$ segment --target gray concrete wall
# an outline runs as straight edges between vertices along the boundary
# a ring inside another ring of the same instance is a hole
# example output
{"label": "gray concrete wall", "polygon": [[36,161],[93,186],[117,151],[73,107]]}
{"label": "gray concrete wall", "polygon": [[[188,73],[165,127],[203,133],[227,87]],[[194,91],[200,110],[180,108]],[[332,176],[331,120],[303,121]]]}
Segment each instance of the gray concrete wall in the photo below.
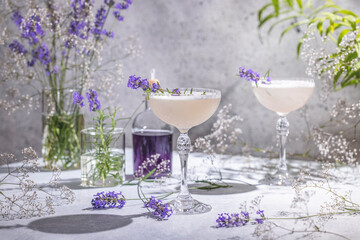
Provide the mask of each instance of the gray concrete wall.
{"label": "gray concrete wall", "polygon": [[[271,69],[272,76],[289,77],[305,76],[305,64],[296,59],[296,45],[300,35],[294,31],[289,33],[279,46],[278,41],[280,29],[275,31],[268,37],[264,32],[264,43],[259,41],[257,26],[257,10],[268,1],[260,0],[183,0],[134,0],[133,4],[126,14],[124,23],[116,25],[115,34],[125,36],[132,34],[138,34],[143,51],[140,57],[123,61],[125,77],[134,74],[146,77],[152,67],[157,68],[157,77],[161,82],[162,86],[175,87],[179,86],[216,88],[222,91],[222,99],[221,106],[231,103],[233,107],[233,112],[241,116],[244,120],[240,126],[243,131],[243,137],[250,146],[262,148],[274,144],[276,115],[259,104],[246,81],[236,76],[239,66],[251,67],[259,72],[263,73]],[[17,152],[21,147],[32,146],[40,153],[41,145],[41,117],[38,110],[29,114],[18,112],[9,117],[2,112],[0,118],[0,152]],[[316,93],[307,105],[312,124],[318,124],[328,119],[328,107],[332,105],[339,96],[354,102],[359,98],[358,89],[350,88],[331,95],[325,104],[320,101]],[[141,99],[141,93],[126,88],[126,78],[123,85],[115,90],[112,103],[123,104],[125,115],[129,115]],[[305,123],[298,111],[289,115],[290,127],[292,139],[300,136],[301,132],[306,130]],[[213,117],[207,122],[191,130],[190,135],[192,139],[208,133],[215,118]],[[338,1],[342,6],[360,14],[360,7],[357,0]],[[305,145],[301,142],[292,142],[289,147],[290,151],[303,151]],[[127,143],[131,145],[130,128],[127,132]],[[116,40],[110,44],[118,44]]]}

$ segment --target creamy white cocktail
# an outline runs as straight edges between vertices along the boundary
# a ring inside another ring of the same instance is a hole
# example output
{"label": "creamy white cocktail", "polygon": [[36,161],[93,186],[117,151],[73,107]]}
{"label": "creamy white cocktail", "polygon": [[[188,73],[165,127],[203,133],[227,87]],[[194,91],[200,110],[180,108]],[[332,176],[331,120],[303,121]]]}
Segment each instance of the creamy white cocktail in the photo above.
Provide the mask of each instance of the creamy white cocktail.
{"label": "creamy white cocktail", "polygon": [[314,82],[307,81],[293,80],[285,81],[287,80],[272,80],[270,84],[261,84],[257,86],[259,87],[254,86],[253,90],[256,97],[261,104],[270,110],[274,111],[280,115],[285,115],[290,112],[294,111],[304,106],[311,97],[314,91],[315,86]]}
{"label": "creamy white cocktail", "polygon": [[160,95],[152,95],[149,99],[149,103],[154,113],[163,121],[167,123],[176,127],[179,131],[184,133],[189,130],[189,129],[202,123],[209,119],[214,113],[218,107],[220,102],[220,95],[212,92],[208,92],[203,95],[203,92],[197,92],[193,90],[193,94],[175,96],[171,96],[171,94]]}
{"label": "creamy white cocktail", "polygon": [[314,91],[315,85],[314,81],[311,79],[289,79],[277,80],[275,79],[270,82],[265,84],[259,84],[253,83],[253,91],[257,99],[264,107],[277,113],[281,117],[277,122],[276,128],[280,141],[280,160],[277,172],[273,175],[269,175],[261,182],[263,183],[273,185],[291,185],[291,180],[288,175],[286,160],[286,149],[285,147],[286,139],[289,133],[289,123],[286,118],[287,114],[300,108],[306,104],[311,97]]}
{"label": "creamy white cocktail", "polygon": [[221,92],[217,90],[207,89],[199,89],[195,88],[190,90],[184,89],[179,89],[179,94],[163,93],[149,93],[149,103],[153,112],[162,120],[167,123],[176,127],[181,132],[179,137],[177,140],[177,147],[181,163],[181,181],[180,192],[176,198],[169,203],[175,213],[180,214],[195,214],[207,212],[211,210],[211,206],[200,202],[192,198],[189,192],[186,180],[187,166],[188,157],[190,150],[191,142],[187,133],[189,129],[202,123],[209,119],[215,112],[219,105],[221,97]]}

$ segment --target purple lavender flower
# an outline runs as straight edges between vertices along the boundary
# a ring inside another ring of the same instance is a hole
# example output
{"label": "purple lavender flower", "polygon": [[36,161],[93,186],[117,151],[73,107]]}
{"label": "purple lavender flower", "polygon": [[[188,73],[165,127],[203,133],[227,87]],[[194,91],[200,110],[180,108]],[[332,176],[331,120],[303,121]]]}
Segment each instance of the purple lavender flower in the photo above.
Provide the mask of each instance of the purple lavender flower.
{"label": "purple lavender flower", "polygon": [[29,45],[34,45],[40,42],[39,38],[43,37],[45,34],[41,26],[41,20],[39,16],[35,14],[33,15],[27,19],[26,19],[23,27],[21,30],[21,36],[29,41]]}
{"label": "purple lavender flower", "polygon": [[128,84],[127,86],[133,89],[137,89],[142,86],[141,85],[142,82],[140,77],[136,77],[135,75],[130,75],[132,76],[129,76]]}
{"label": "purple lavender flower", "polygon": [[30,67],[34,66],[35,64],[35,59],[34,58],[32,59],[33,60],[27,61],[27,66]]}
{"label": "purple lavender flower", "polygon": [[81,107],[85,106],[84,105],[84,97],[79,94],[81,93],[77,92],[74,92],[73,96],[73,100],[74,104],[77,104]]}
{"label": "purple lavender flower", "polygon": [[256,84],[260,79],[260,75],[252,70],[253,69],[248,69],[248,70],[243,67],[240,67],[239,69],[239,73],[240,77],[244,78],[249,81],[254,81]]}
{"label": "purple lavender flower", "polygon": [[95,27],[96,28],[92,29],[92,33],[98,38],[100,38],[100,35],[103,34],[102,27],[103,29],[104,24],[106,19],[107,11],[104,7],[105,6],[101,6],[97,11],[97,13],[95,17]]}
{"label": "purple lavender flower", "polygon": [[259,210],[255,213],[258,215],[260,215],[261,218],[254,219],[256,220],[258,224],[263,224],[265,219],[264,210]]}
{"label": "purple lavender flower", "polygon": [[97,193],[92,200],[91,203],[94,209],[101,208],[106,208],[107,206],[110,208],[116,208],[121,209],[125,205],[126,201],[125,197],[123,196],[121,192],[117,193],[114,192],[116,191],[110,191],[106,193],[102,192]]}
{"label": "purple lavender flower", "polygon": [[180,91],[179,88],[176,88],[172,90],[172,96],[176,96],[180,95]]}
{"label": "purple lavender flower", "polygon": [[149,83],[147,79],[143,79],[141,82],[141,86],[144,91],[146,91],[149,87]]}
{"label": "purple lavender flower", "polygon": [[89,103],[89,107],[90,111],[99,111],[101,109],[101,105],[99,100],[97,98],[98,96],[96,91],[91,89],[90,88],[88,93],[86,93],[86,95]]}
{"label": "purple lavender flower", "polygon": [[218,227],[237,227],[246,225],[250,220],[249,214],[250,213],[241,211],[241,214],[235,213],[230,214],[228,213],[224,213],[218,214],[218,217],[216,221],[218,225]]}
{"label": "purple lavender flower", "polygon": [[9,48],[15,53],[24,55],[28,52],[25,48],[24,45],[23,45],[16,40],[14,40],[10,45],[9,43]]}
{"label": "purple lavender flower", "polygon": [[218,227],[237,227],[241,225],[245,225],[240,217],[238,213],[228,214],[230,213],[220,213],[222,214],[218,214],[218,218],[216,221],[218,225]]}
{"label": "purple lavender flower", "polygon": [[119,21],[123,21],[125,17],[121,16],[121,12],[119,11],[124,10],[125,10],[129,8],[129,7],[132,3],[132,1],[130,0],[125,0],[125,1],[115,4],[115,9],[117,9],[113,11],[113,14],[115,18]]}
{"label": "purple lavender flower", "polygon": [[104,32],[105,30],[105,34],[103,34],[110,38],[114,38],[114,32],[110,31],[107,31],[107,33],[105,29]]}
{"label": "purple lavender flower", "polygon": [[250,221],[250,217],[248,212],[241,211],[241,214],[243,218],[242,219],[242,224],[244,225]]}
{"label": "purple lavender flower", "polygon": [[19,11],[15,11],[12,17],[11,18],[12,20],[20,30],[21,27],[21,23],[22,25],[23,18],[20,13]]}
{"label": "purple lavender flower", "polygon": [[153,92],[156,92],[159,88],[160,87],[158,83],[153,83],[151,89]]}
{"label": "purple lavender flower", "polygon": [[82,21],[71,21],[70,26],[68,30],[68,33],[74,35],[75,35],[81,38],[82,39],[88,39],[88,35],[84,33],[83,34],[83,30],[87,27],[88,24],[86,22]]}
{"label": "purple lavender flower", "polygon": [[34,62],[36,58],[38,60],[44,65],[48,65],[51,61],[51,59],[48,48],[45,43],[42,43],[42,45],[39,45],[36,49],[32,50],[33,61],[34,59]]}
{"label": "purple lavender flower", "polygon": [[[92,4],[91,2],[87,1],[77,0],[73,0],[72,4],[71,5],[71,11],[70,13],[72,21],[71,20],[68,30],[69,35],[74,35],[79,37],[82,39],[88,39],[88,32],[90,25],[90,24],[86,19],[88,15],[88,4]],[[72,45],[64,44],[68,48]]]}
{"label": "purple lavender flower", "polygon": [[124,19],[124,17],[120,15],[120,11],[113,11],[113,14],[118,21],[123,21]]}
{"label": "purple lavender flower", "polygon": [[155,197],[151,196],[150,200],[146,203],[145,204],[144,206],[153,210],[152,214],[153,212],[154,216],[160,217],[158,218],[162,220],[163,220],[170,217],[172,215],[173,211],[171,208],[169,208],[167,204],[163,204],[161,200],[159,198],[158,201]]}

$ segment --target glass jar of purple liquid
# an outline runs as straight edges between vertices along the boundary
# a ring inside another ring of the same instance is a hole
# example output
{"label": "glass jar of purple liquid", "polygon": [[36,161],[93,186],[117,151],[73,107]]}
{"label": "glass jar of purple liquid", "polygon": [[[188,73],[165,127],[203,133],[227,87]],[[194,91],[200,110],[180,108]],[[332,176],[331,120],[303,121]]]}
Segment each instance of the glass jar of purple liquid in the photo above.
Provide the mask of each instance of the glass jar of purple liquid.
{"label": "glass jar of purple liquid", "polygon": [[155,168],[158,169],[148,178],[152,179],[170,175],[172,172],[172,139],[173,131],[171,126],[165,123],[156,117],[148,105],[146,96],[145,98],[145,110],[137,115],[134,119],[132,129],[133,145],[134,173],[135,177],[144,177]]}

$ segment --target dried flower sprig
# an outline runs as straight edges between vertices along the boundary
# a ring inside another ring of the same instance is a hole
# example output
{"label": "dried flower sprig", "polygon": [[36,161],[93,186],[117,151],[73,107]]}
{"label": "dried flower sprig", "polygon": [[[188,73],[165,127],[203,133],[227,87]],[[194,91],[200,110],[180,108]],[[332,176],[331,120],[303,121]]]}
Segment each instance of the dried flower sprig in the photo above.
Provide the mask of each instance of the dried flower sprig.
{"label": "dried flower sprig", "polygon": [[91,203],[94,209],[105,208],[107,207],[112,208],[116,208],[120,209],[123,208],[126,203],[126,199],[122,193],[121,192],[117,193],[114,192],[116,191],[110,191],[106,193],[102,192],[97,193],[92,200]]}
{"label": "dried flower sprig", "polygon": [[[147,198],[142,190],[142,188],[141,183],[145,181],[157,171],[159,175],[160,174],[164,171],[164,168],[154,168],[145,176],[138,180],[137,185],[137,191],[139,198],[144,204],[148,211],[154,215],[159,220],[164,220],[168,218],[172,215],[173,211],[171,207],[170,208],[167,204],[163,204],[161,200],[157,199],[153,196],[150,197],[152,198]],[[165,195],[164,198],[172,194],[174,193],[170,193]],[[154,156],[157,157],[157,155]]]}
{"label": "dried flower sprig", "polygon": [[[328,123],[324,124],[320,127],[314,127],[312,131],[314,141],[320,153],[320,160],[334,162],[341,164],[351,165],[358,164],[360,150],[359,145],[359,132],[357,129],[360,123],[360,101],[352,104],[347,104],[343,99],[338,99],[337,103],[330,109],[330,116],[331,120]],[[334,130],[339,130],[338,132],[334,132]]]}
{"label": "dried flower sprig", "polygon": [[[59,186],[58,183],[59,176],[61,171],[57,169],[54,171],[49,183],[40,187],[37,183],[30,179],[33,173],[39,172],[39,166],[37,154],[31,147],[23,149],[22,151],[24,158],[20,167],[10,168],[9,164],[17,161],[14,155],[5,153],[0,154],[0,163],[7,165],[8,172],[0,177],[0,214],[3,219],[10,220],[20,218],[29,218],[38,216],[42,216],[55,213],[54,205],[58,202],[70,204],[75,200],[75,195],[72,190],[65,186]],[[12,190],[6,188],[7,185],[15,186],[17,190],[10,189]],[[59,194],[52,193],[53,189],[59,189]]]}
{"label": "dried flower sprig", "polygon": [[205,153],[213,155],[213,154],[218,153],[224,154],[230,147],[236,145],[240,139],[242,133],[241,129],[236,127],[236,124],[242,121],[242,119],[240,116],[231,114],[232,105],[228,104],[221,109],[217,115],[217,120],[213,125],[211,129],[211,133],[203,137],[200,137],[196,139],[194,144],[195,150],[201,151]]}
{"label": "dried flower sprig", "polygon": [[137,170],[135,171],[134,176],[138,178],[144,178],[146,174],[150,172],[154,169],[155,169],[154,173],[150,176],[156,178],[159,176],[163,176],[163,172],[164,173],[170,172],[170,167],[171,161],[166,159],[160,159],[160,154],[155,154],[150,156],[150,158],[148,158],[140,165],[139,166]]}

